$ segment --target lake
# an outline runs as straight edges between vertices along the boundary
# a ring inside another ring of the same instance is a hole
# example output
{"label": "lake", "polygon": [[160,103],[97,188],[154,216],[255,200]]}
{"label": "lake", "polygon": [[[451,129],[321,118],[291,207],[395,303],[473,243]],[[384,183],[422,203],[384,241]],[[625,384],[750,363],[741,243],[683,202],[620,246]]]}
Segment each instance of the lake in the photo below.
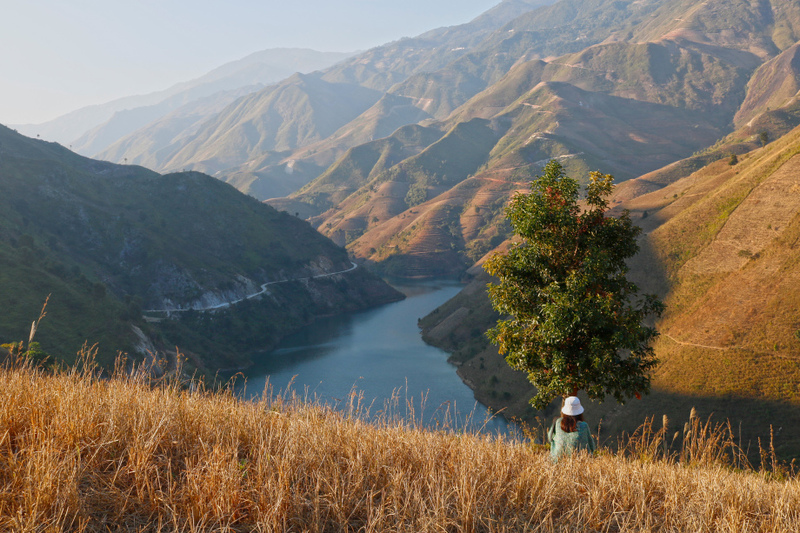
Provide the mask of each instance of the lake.
{"label": "lake", "polygon": [[255,355],[255,365],[246,372],[246,395],[251,398],[260,396],[268,380],[275,393],[290,384],[297,393],[338,408],[345,406],[352,391],[357,391],[363,406],[371,405],[370,414],[375,415],[389,407],[394,415],[410,418],[427,427],[444,426],[506,434],[509,430],[509,423],[501,417],[490,418],[487,408],[475,401],[472,392],[457,375],[455,366],[447,362],[448,353],[423,343],[417,321],[458,293],[463,286],[453,281],[427,281],[410,283],[392,283],[408,297],[404,300],[359,313],[320,319],[301,331],[286,338],[276,350]]}

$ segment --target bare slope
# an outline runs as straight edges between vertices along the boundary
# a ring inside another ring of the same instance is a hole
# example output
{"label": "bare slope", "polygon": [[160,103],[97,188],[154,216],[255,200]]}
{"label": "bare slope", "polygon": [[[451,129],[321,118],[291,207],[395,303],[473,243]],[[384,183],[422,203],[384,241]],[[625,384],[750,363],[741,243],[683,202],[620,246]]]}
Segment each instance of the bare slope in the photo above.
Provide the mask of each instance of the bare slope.
{"label": "bare slope", "polygon": [[[515,190],[515,184],[526,182],[549,158],[559,157],[572,169],[584,175],[588,169],[600,168],[624,180],[655,169],[691,154],[697,147],[711,144],[724,133],[726,121],[743,97],[746,71],[716,58],[684,49],[674,43],[634,45],[619,43],[592,47],[589,51],[548,63],[536,60],[520,64],[495,85],[466,104],[449,122],[430,126],[458,128],[489,116],[494,136],[481,137],[475,128],[464,128],[463,135],[476,135],[469,145],[440,143],[425,149],[436,157],[413,156],[380,177],[373,171],[374,183],[366,183],[344,200],[340,191],[353,189],[339,186],[334,209],[311,220],[323,232],[344,245],[359,237],[352,247],[356,254],[380,263],[396,255],[412,255],[416,264],[430,258],[431,274],[457,274],[474,261],[502,229],[494,226],[478,236],[454,218],[453,213],[446,217],[450,232],[441,233],[443,219],[438,215],[436,228],[427,228],[429,220],[420,219],[404,242],[397,242],[396,221],[378,228],[405,208],[435,209],[454,202],[446,181],[422,181],[417,177],[436,175],[440,168],[465,169],[462,179],[471,175],[487,184],[505,180],[507,193]],[[368,192],[387,179],[398,186],[385,192],[404,201],[388,212],[374,202],[384,202],[383,195]],[[321,177],[293,197],[300,202],[315,203],[325,194]],[[479,197],[476,207],[496,214],[498,200],[493,192]],[[451,259],[442,263],[420,250],[449,250]],[[639,68],[609,70],[609,65],[645,65]],[[491,215],[486,222],[497,225],[499,219]],[[336,174],[327,173],[324,183],[329,183]],[[414,275],[423,275],[424,268],[414,268]],[[391,272],[401,274],[403,270],[392,265]],[[467,205],[454,205],[460,213]],[[413,176],[403,170],[414,167]]]}
{"label": "bare slope", "polygon": [[[435,209],[454,203],[447,190],[421,183],[402,169],[411,164],[419,176],[437,174],[437,167],[462,166],[464,160],[480,155],[484,159],[470,170],[470,177],[507,181],[507,191],[514,191],[514,183],[525,183],[548,159],[557,157],[580,176],[592,168],[614,174],[619,181],[657,171],[661,175],[638,185],[640,194],[678,178],[681,170],[695,169],[723,155],[726,149],[740,154],[754,147],[752,136],[765,130],[777,137],[798,123],[792,105],[792,47],[783,54],[772,40],[776,26],[768,9],[744,3],[649,2],[609,4],[599,0],[579,5],[565,0],[517,18],[469,53],[434,73],[418,74],[392,89],[435,116],[463,93],[465,83],[480,91],[440,122],[425,122],[426,127],[446,131],[475,119],[489,119],[497,136],[488,145],[479,141],[470,149],[436,150],[438,159],[400,161],[380,179],[353,189],[351,178],[340,170],[351,165],[335,163],[322,181],[312,182],[288,200],[273,201],[273,205],[292,205],[295,212],[313,216],[312,224],[358,254],[397,274],[403,271],[395,265],[415,263],[412,275],[424,275],[427,260],[431,275],[462,272],[503,228],[497,225],[479,237],[456,220],[455,212],[466,211],[467,205],[455,206],[449,215],[418,219],[415,226],[387,220],[387,215],[400,216],[404,208]],[[546,50],[570,51],[575,44],[557,37],[579,29],[592,36],[573,52],[541,59]],[[749,126],[717,145],[731,130],[736,113],[750,117]],[[496,196],[486,194],[487,204],[476,203],[476,208],[492,211]],[[694,153],[698,156],[671,170],[659,170]],[[764,112],[766,93],[782,110]],[[448,250],[449,259],[443,263],[427,252]],[[384,168],[357,172],[375,180]],[[562,21],[555,31],[545,30],[552,21]],[[767,89],[775,85],[786,88],[779,94]],[[332,202],[328,192],[335,189],[337,200]],[[497,217],[488,217],[488,224],[497,224]],[[395,185],[375,188],[388,180]],[[412,88],[425,86],[424,95]],[[401,226],[404,239],[398,242]]]}

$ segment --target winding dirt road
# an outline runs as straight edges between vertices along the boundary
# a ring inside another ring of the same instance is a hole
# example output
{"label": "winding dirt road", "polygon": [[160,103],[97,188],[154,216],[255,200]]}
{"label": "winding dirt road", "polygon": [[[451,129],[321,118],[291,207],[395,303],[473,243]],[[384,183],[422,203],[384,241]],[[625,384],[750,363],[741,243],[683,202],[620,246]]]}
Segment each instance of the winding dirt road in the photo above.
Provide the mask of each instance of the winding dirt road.
{"label": "winding dirt road", "polygon": [[694,343],[681,341],[664,332],[660,332],[661,335],[680,345],[723,351],[731,350],[746,351],[751,353],[779,358],[794,361],[800,361],[800,357],[795,355],[778,352],[768,352],[734,346],[726,347],[713,346]]}

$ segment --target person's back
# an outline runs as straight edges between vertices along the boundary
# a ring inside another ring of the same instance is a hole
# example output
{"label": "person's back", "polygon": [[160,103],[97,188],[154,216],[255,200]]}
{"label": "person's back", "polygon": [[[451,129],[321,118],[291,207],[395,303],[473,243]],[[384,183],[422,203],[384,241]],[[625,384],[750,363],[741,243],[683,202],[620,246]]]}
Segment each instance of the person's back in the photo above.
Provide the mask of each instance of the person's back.
{"label": "person's back", "polygon": [[554,462],[563,456],[571,455],[576,450],[585,450],[590,453],[594,452],[595,444],[588,425],[583,419],[583,409],[578,398],[573,396],[566,398],[561,417],[555,421],[548,432],[548,437],[551,446],[550,451],[551,458]]}

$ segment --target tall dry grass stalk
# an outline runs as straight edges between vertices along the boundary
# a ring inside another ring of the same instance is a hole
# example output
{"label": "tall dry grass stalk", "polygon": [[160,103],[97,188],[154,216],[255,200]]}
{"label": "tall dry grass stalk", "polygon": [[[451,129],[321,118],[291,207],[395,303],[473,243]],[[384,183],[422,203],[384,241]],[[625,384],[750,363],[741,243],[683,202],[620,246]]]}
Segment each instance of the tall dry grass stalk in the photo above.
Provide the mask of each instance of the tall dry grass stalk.
{"label": "tall dry grass stalk", "polygon": [[409,428],[386,417],[370,425],[359,418],[357,410],[347,413],[307,404],[290,395],[253,402],[240,401],[228,392],[208,392],[199,387],[189,390],[174,382],[151,386],[142,372],[131,378],[120,370],[112,379],[97,379],[89,357],[78,372],[50,374],[25,365],[0,369],[0,531],[260,531],[447,531],[716,531],[800,531],[800,484],[797,479],[776,481],[756,472],[738,472],[719,464],[683,466],[674,461],[648,461],[605,453],[593,458],[578,456],[553,465],[547,454],[522,442],[507,442],[495,437]]}
{"label": "tall dry grass stalk", "polygon": [[[754,470],[745,451],[738,443],[729,421],[713,422],[711,416],[704,422],[700,420],[693,407],[690,414],[689,421],[684,424],[682,429],[671,433],[666,415],[662,416],[662,425],[658,430],[654,426],[654,418],[648,418],[632,435],[623,435],[616,446],[623,454],[645,462],[662,461],[676,463],[691,467],[700,466],[709,467],[718,466],[726,466],[741,470]],[[778,460],[771,442],[768,449],[760,448],[761,463],[760,471],[769,473],[775,476],[788,476],[793,474],[793,465],[785,465]]]}

